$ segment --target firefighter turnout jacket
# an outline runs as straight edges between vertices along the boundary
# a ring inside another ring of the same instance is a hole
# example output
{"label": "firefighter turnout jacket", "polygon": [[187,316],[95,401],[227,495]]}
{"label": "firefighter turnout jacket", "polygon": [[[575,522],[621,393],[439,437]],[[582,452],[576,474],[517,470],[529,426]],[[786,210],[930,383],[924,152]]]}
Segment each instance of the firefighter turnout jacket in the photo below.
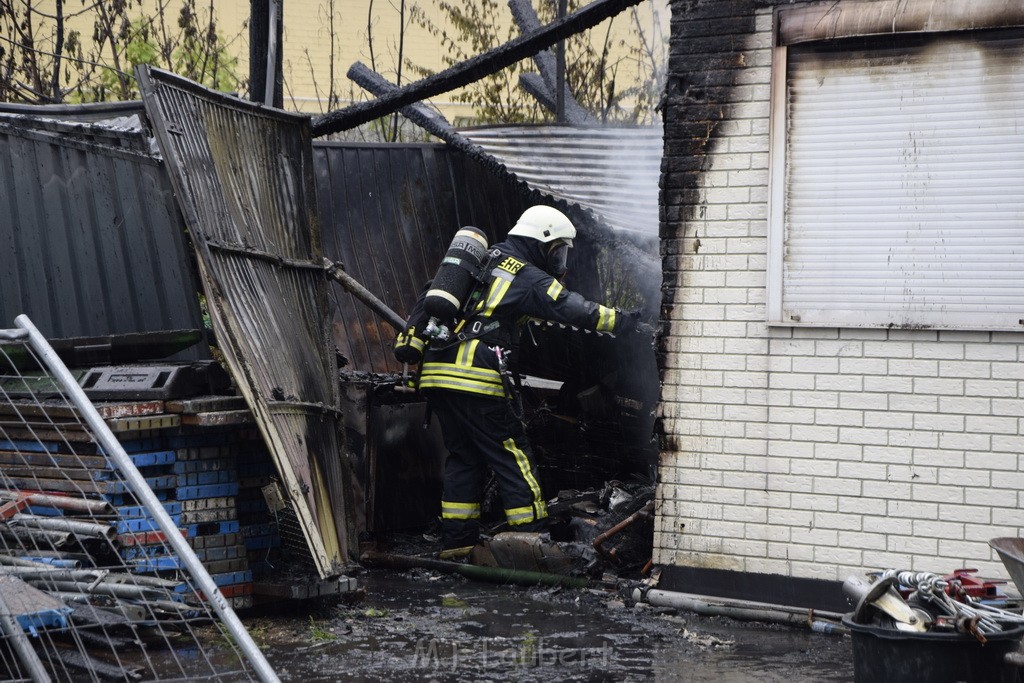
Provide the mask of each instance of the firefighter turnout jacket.
{"label": "firefighter turnout jacket", "polygon": [[565,288],[555,279],[517,253],[512,245],[504,241],[492,247],[496,257],[475,298],[470,300],[455,327],[453,343],[429,343],[425,332],[428,320],[422,306],[423,297],[417,302],[403,332],[398,335],[395,346],[396,357],[414,362],[423,355],[418,387],[422,390],[448,390],[500,398],[506,396],[501,374],[499,355],[516,345],[520,326],[530,318],[559,323],[599,332],[619,333],[622,327],[635,324],[635,319],[612,308],[593,302]]}

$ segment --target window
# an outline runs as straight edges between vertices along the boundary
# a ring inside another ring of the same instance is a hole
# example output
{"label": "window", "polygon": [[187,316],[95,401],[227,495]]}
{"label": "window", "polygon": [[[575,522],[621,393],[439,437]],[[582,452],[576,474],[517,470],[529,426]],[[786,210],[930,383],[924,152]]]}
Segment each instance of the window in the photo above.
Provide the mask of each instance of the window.
{"label": "window", "polygon": [[[771,173],[769,235],[768,314],[770,324],[828,326],[885,326],[1024,330],[1024,29],[1010,27],[965,31],[958,28],[978,25],[976,13],[999,0],[964,4],[939,18],[912,16],[933,2],[837,3],[778,11],[773,71]],[[902,20],[909,32],[891,33]],[[878,5],[892,5],[892,14],[878,11]]]}

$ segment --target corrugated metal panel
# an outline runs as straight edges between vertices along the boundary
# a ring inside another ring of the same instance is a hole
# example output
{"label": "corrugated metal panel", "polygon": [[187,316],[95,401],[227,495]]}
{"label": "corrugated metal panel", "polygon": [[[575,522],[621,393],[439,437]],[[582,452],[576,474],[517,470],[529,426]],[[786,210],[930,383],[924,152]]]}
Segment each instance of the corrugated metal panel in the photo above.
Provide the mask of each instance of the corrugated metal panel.
{"label": "corrugated metal panel", "polygon": [[837,50],[790,48],[786,218],[782,320],[812,324],[929,326],[1019,329],[1024,312],[1024,102],[1024,34],[1014,31],[970,38],[938,37],[894,47],[890,40],[877,48]]}
{"label": "corrugated metal panel", "polygon": [[210,91],[186,80],[155,69],[138,70],[147,112],[165,157],[180,204],[196,247],[214,329],[238,385],[255,415],[297,515],[315,564],[323,577],[337,574],[347,560],[347,480],[340,448],[337,371],[327,328],[327,285],[317,216],[308,118],[262,107]]}
{"label": "corrugated metal panel", "polygon": [[[493,241],[500,238],[532,202],[509,184],[499,180],[463,154],[438,144],[385,145],[379,144],[315,143],[313,150],[325,250],[329,259],[341,262],[351,275],[402,316],[406,316],[425,283],[432,277],[455,232],[462,226],[473,225],[483,229]],[[395,332],[353,297],[334,286],[334,340],[340,352],[352,362],[346,370],[394,372],[401,370],[391,353]]]}
{"label": "corrugated metal panel", "polygon": [[159,162],[148,153],[149,143],[139,134],[112,131],[88,125],[59,123],[26,116],[0,116],[0,261],[4,269],[0,298],[0,321],[11,322],[17,314],[27,313],[48,338],[86,337],[202,329],[196,282],[191,268],[179,214],[168,179]]}
{"label": "corrugated metal panel", "polygon": [[536,189],[592,210],[613,228],[634,231],[649,235],[657,235],[660,169],[663,149],[663,132],[660,127],[636,128],[541,126],[514,126],[459,129],[461,133],[505,164],[507,169]]}
{"label": "corrugated metal panel", "polygon": [[77,122],[97,122],[112,119],[144,115],[143,103],[139,100],[132,101],[77,104],[35,105],[8,103],[0,103],[0,113],[11,114],[20,114],[36,118],[44,118]]}

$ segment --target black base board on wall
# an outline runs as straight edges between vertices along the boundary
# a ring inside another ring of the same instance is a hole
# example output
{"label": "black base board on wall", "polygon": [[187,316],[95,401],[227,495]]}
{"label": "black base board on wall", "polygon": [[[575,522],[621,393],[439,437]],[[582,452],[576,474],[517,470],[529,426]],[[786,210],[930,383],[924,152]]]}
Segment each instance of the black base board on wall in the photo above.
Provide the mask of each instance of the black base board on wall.
{"label": "black base board on wall", "polygon": [[673,566],[664,566],[658,585],[658,589],[716,597],[743,600],[845,613],[852,609],[842,591],[842,582],[784,576],[773,574],[760,574],[719,569]]}

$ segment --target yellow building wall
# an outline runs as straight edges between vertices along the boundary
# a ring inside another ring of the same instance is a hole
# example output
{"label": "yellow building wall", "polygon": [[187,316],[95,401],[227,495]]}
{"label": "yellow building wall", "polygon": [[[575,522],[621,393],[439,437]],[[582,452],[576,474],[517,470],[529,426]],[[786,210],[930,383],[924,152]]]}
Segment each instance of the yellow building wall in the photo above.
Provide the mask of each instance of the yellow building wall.
{"label": "yellow building wall", "polygon": [[[332,14],[334,34],[334,89],[342,106],[370,97],[345,76],[349,66],[357,60],[371,66],[371,41],[375,69],[390,81],[395,83],[399,41],[403,23],[396,0],[283,0],[284,12],[283,62],[285,108],[316,114],[327,110],[327,95],[330,89],[332,52]],[[244,81],[248,77],[249,45],[248,24],[250,5],[249,0],[218,0],[214,3],[218,33],[226,42],[230,53],[238,59],[237,74]],[[416,64],[435,70],[444,69],[438,40],[412,21],[409,12],[414,2],[407,2],[404,22],[404,54]],[[642,23],[648,25],[648,38],[656,43],[667,40],[669,15],[667,0],[645,0],[638,8]],[[430,100],[451,122],[473,119],[472,106],[453,101],[453,93],[446,93]],[[152,14],[160,4],[166,7],[168,25],[174,27],[181,5],[180,0],[145,0],[137,15]],[[83,41],[88,40],[93,33],[91,13],[81,13],[66,20],[67,30],[79,30]],[[627,10],[613,20],[612,40],[628,37],[630,21]],[[435,0],[423,0],[419,4],[435,23],[442,23],[442,15]],[[56,0],[35,1],[41,15],[55,13]],[[624,90],[635,71],[620,72],[618,87]],[[402,84],[419,79],[403,67]],[[64,1],[65,13],[82,11],[76,4]],[[204,18],[210,5],[200,1],[198,10]],[[52,35],[52,27],[42,26],[38,35]],[[595,34],[603,40],[607,20]],[[528,69],[535,70],[531,60]]]}

